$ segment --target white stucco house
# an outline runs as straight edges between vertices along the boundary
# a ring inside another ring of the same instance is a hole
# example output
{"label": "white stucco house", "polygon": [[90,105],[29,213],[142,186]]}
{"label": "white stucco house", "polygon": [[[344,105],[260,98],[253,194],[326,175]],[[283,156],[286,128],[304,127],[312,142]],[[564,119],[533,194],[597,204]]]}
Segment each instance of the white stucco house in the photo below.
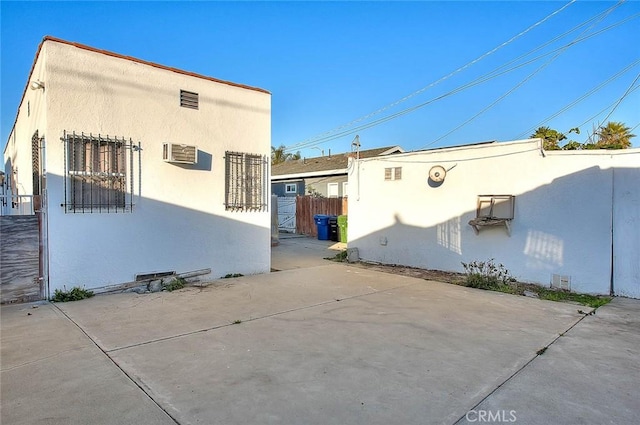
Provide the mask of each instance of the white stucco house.
{"label": "white stucco house", "polygon": [[172,271],[180,273],[211,268],[211,279],[230,273],[253,274],[270,271],[270,216],[269,175],[271,96],[267,90],[216,79],[46,36],[38,49],[4,154],[5,170],[10,191],[15,194],[32,194],[42,199],[42,277],[47,283],[47,296],[58,289],[80,286],[88,289],[133,281],[141,276]]}
{"label": "white stucco house", "polygon": [[459,272],[464,271],[461,262],[492,259],[505,265],[512,275],[522,281],[567,288],[579,292],[617,295],[640,298],[640,149],[580,151],[543,151],[540,139],[498,143],[487,143],[442,149],[404,153],[387,157],[362,159],[351,169],[349,177],[349,247],[357,248],[361,260]]}

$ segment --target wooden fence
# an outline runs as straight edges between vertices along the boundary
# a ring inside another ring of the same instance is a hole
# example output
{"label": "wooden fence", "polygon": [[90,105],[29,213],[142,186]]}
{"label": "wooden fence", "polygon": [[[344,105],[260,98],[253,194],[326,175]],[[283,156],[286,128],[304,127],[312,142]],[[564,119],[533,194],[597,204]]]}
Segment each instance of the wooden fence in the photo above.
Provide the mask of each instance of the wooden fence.
{"label": "wooden fence", "polygon": [[348,205],[347,198],[321,198],[310,196],[296,196],[296,233],[313,236],[317,236],[317,230],[313,215],[319,214],[332,215],[346,215],[348,212]]}

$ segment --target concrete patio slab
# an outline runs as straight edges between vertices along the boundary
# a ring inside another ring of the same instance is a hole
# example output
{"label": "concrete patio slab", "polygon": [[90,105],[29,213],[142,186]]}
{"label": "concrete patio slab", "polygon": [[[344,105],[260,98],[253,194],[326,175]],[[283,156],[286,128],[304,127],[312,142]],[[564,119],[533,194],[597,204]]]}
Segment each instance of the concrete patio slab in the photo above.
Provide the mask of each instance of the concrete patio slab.
{"label": "concrete patio slab", "polygon": [[553,423],[596,424],[630,424],[640,422],[640,366],[638,359],[640,344],[640,301],[616,297],[611,303],[598,309],[595,315],[588,316],[554,343],[544,354],[538,357],[505,384],[492,393],[467,416],[461,419],[460,424],[477,423],[479,414],[502,414],[507,418],[515,417],[518,424],[548,424]]}
{"label": "concrete patio slab", "polygon": [[327,264],[326,258],[333,257],[342,250],[346,249],[347,244],[338,242],[328,241],[324,241],[304,236],[287,234],[280,234],[279,245],[272,247],[271,264],[272,269],[277,270],[285,270],[312,267]]}
{"label": "concrete patio slab", "polygon": [[[146,295],[125,294],[117,297],[99,297],[76,303],[60,304],[60,308],[108,351],[108,355],[180,423],[283,423],[287,424],[366,423],[452,423],[537,355],[536,351],[552,341],[582,318],[575,306],[500,294],[354,268],[341,264],[330,264],[320,267],[239,278],[229,287],[192,288],[178,292]],[[210,328],[203,328],[200,323],[208,317]]]}
{"label": "concrete patio slab", "polygon": [[228,325],[238,320],[245,321],[356,296],[414,283],[410,277],[398,276],[392,279],[388,275],[325,261],[319,266],[259,275],[219,280],[203,288],[191,287],[176,291],[140,295],[133,293],[99,296],[80,302],[58,304],[59,308],[80,324],[97,344],[106,351],[170,337],[212,329]]}
{"label": "concrete patio slab", "polygon": [[0,423],[5,424],[133,424],[176,424],[167,414],[133,382],[72,322],[51,304],[25,304],[19,305],[1,306],[2,327],[1,340],[0,396],[1,402]]}
{"label": "concrete patio slab", "polygon": [[479,423],[479,410],[510,423],[513,409],[517,423],[636,423],[640,378],[637,354],[640,349],[640,300],[617,299],[585,318],[586,307],[472,289],[325,261],[342,248],[325,241],[294,237],[274,252],[274,267],[285,271],[217,281],[203,288],[191,287],[169,293],[108,295],[65,304],[3,305],[1,311],[1,419],[3,424],[131,423],[154,424],[233,423],[315,424],[384,424]]}

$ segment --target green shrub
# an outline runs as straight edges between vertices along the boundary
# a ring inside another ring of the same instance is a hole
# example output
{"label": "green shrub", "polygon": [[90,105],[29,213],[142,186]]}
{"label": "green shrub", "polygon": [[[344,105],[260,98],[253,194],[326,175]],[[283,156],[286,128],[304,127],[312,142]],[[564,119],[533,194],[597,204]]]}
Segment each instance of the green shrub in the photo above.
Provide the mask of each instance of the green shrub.
{"label": "green shrub", "polygon": [[93,292],[79,287],[73,287],[70,291],[66,291],[66,286],[64,290],[56,289],[53,297],[51,300],[55,302],[60,302],[77,301],[95,296]]}
{"label": "green shrub", "polygon": [[186,282],[184,278],[178,277],[176,277],[167,283],[162,285],[164,290],[168,291],[172,291],[184,288],[186,284]]}
{"label": "green shrub", "polygon": [[338,262],[346,262],[348,257],[347,252],[346,250],[343,250],[339,252],[333,257],[325,257],[326,261],[327,260]]}
{"label": "green shrub", "polygon": [[512,292],[505,289],[510,288],[509,283],[515,281],[503,264],[496,265],[493,258],[486,261],[473,261],[469,263],[462,263],[466,275],[465,286],[481,289],[494,290],[498,290],[504,292]]}
{"label": "green shrub", "polygon": [[580,304],[594,308],[597,308],[610,302],[612,298],[605,296],[599,296],[588,294],[583,294],[571,292],[563,290],[559,290],[543,288],[538,289],[539,298],[546,300],[567,302],[567,301],[580,303]]}

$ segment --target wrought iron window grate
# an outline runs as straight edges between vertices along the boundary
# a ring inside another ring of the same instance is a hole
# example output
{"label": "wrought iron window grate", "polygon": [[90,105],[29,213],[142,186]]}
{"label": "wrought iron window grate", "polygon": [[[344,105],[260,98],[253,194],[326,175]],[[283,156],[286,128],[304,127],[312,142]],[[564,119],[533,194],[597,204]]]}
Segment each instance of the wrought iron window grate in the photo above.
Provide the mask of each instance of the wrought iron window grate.
{"label": "wrought iron window grate", "polygon": [[133,175],[134,151],[139,151],[139,145],[134,145],[131,139],[80,133],[65,133],[63,138],[65,154],[65,212],[76,213],[107,213],[130,212],[133,205],[134,183]]}
{"label": "wrought iron window grate", "polygon": [[266,211],[268,206],[267,201],[268,166],[267,157],[262,155],[227,151],[225,154],[225,209],[236,211]]}

